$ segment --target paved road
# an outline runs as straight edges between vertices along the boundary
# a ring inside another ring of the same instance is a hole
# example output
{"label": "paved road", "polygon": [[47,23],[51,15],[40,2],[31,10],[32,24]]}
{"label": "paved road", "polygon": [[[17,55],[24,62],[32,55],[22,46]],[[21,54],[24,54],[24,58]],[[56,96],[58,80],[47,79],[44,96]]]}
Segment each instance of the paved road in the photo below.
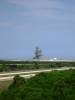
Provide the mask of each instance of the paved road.
{"label": "paved road", "polygon": [[9,73],[11,72],[7,73],[0,73],[0,81],[8,80],[12,80],[13,79],[15,75],[20,75],[22,77],[29,78],[34,76],[38,73],[44,72],[48,72],[56,70],[61,71],[59,70],[64,70],[75,69],[75,67],[64,67],[60,68],[56,68],[52,69],[54,68],[48,69],[35,70],[33,71],[34,70],[28,71],[19,71],[13,72]]}
{"label": "paved road", "polygon": [[[14,76],[8,76],[6,77],[0,77],[0,81],[13,80]],[[30,74],[28,75],[19,75],[22,77],[26,78],[30,78],[36,75],[37,74]]]}

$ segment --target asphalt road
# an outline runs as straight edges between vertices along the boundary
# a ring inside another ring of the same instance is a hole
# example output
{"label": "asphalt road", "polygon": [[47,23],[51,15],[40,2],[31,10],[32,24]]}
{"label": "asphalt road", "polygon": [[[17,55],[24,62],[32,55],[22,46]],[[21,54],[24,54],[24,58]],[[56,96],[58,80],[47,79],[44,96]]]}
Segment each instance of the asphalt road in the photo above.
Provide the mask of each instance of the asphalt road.
{"label": "asphalt road", "polygon": [[48,72],[56,70],[61,71],[59,70],[64,70],[75,69],[75,67],[61,67],[63,68],[58,68],[44,69],[37,70],[23,71],[19,71],[6,73],[0,73],[0,81],[11,80],[13,79],[15,75],[20,75],[22,77],[26,78],[30,78],[34,76],[38,73],[44,72]]}

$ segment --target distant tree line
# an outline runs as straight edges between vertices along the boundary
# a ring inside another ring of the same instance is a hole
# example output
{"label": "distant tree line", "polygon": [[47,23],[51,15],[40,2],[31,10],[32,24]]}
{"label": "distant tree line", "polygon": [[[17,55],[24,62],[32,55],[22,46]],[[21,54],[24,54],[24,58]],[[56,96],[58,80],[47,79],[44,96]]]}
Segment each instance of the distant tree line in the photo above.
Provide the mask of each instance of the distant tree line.
{"label": "distant tree line", "polygon": [[1,63],[0,66],[0,72],[7,71],[12,71],[25,70],[37,69],[41,69],[52,68],[67,67],[75,67],[75,62],[27,62],[13,63],[8,63],[10,62],[7,63],[3,62],[5,63]]}

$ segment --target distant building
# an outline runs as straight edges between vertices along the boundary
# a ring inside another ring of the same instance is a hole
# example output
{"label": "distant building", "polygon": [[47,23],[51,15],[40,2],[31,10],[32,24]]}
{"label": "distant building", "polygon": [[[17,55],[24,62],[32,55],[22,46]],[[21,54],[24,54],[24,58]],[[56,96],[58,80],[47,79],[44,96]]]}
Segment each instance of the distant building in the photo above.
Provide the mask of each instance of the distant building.
{"label": "distant building", "polygon": [[36,47],[35,52],[35,57],[34,55],[33,59],[42,59],[43,56],[42,51],[39,47]]}

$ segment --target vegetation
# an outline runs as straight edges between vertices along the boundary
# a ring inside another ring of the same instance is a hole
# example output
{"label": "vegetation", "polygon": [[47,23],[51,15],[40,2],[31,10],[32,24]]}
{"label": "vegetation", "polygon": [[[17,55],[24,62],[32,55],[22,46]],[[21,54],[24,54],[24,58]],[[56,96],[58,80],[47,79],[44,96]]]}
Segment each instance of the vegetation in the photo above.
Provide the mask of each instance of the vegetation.
{"label": "vegetation", "polygon": [[1,93],[0,98],[0,100],[75,100],[75,70],[70,69],[72,70],[62,71],[55,71],[48,73],[41,73],[30,79],[26,80],[25,79],[18,76],[15,77],[13,82],[9,87],[8,89]]}
{"label": "vegetation", "polygon": [[3,81],[0,81],[0,93],[5,90],[10,86],[10,83],[11,85],[13,81],[11,80],[5,81],[7,80]]}
{"label": "vegetation", "polygon": [[30,62],[16,61],[1,61],[0,64],[0,72],[13,71],[26,70],[39,69],[52,68],[63,67],[67,66],[68,67],[75,67],[75,62],[37,62],[39,61],[35,62],[36,61]]}

